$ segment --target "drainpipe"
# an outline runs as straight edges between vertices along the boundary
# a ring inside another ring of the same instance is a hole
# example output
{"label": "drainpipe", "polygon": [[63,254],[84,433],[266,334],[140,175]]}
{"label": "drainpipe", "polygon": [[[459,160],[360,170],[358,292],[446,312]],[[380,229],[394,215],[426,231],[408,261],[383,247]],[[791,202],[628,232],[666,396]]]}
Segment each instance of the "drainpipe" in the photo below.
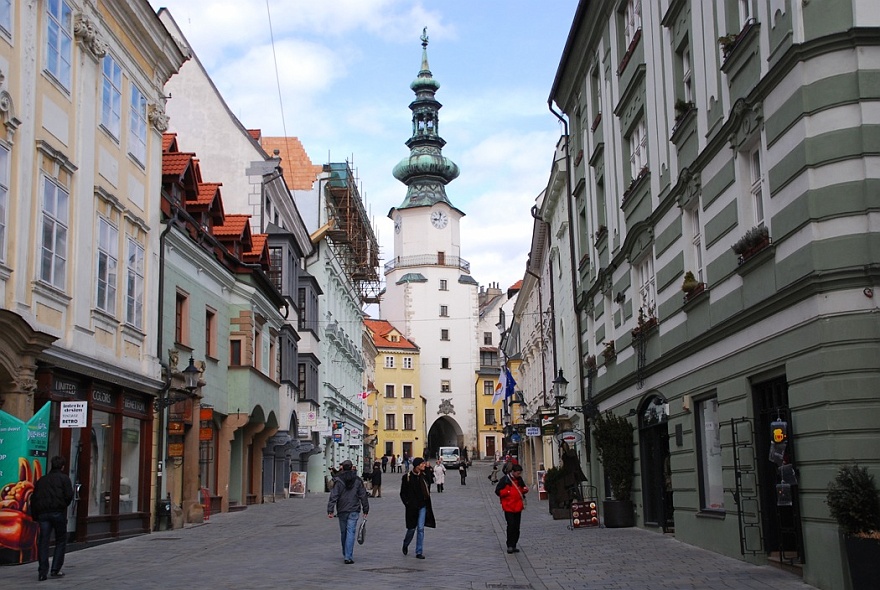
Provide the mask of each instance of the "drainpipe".
{"label": "drainpipe", "polygon": [[[570,143],[569,129],[567,121],[561,114],[554,110],[551,98],[548,102],[549,111],[564,125],[565,147],[566,177],[567,208],[569,227],[570,270],[572,285],[573,308],[576,321],[577,335],[576,339],[578,358],[577,364],[578,370],[578,389],[581,408],[585,408],[586,402],[584,395],[584,369],[582,321],[578,308],[576,287],[577,283],[577,278],[575,256],[573,206],[573,200],[571,183],[572,171],[570,165],[571,158],[569,149]],[[584,415],[585,425],[588,418]]]}
{"label": "drainpipe", "polygon": [[[163,312],[164,300],[165,240],[167,235],[173,227],[173,222],[176,218],[176,208],[172,203],[172,217],[162,221],[166,226],[160,235],[159,242],[158,298],[157,341],[157,356],[165,378],[165,382],[158,396],[159,402],[163,401],[171,385],[171,371],[162,354],[163,342]],[[158,414],[159,423],[158,428],[157,451],[158,459],[157,464],[155,530],[158,530],[162,507],[164,484],[165,454],[164,444],[165,420],[166,408],[160,407]]]}

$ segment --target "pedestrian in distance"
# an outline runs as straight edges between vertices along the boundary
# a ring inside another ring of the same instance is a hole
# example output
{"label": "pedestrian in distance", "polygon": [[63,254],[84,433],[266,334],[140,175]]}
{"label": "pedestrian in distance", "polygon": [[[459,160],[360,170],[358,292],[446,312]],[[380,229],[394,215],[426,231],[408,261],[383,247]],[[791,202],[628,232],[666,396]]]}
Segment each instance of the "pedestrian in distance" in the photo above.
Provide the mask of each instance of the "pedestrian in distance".
{"label": "pedestrian in distance", "polygon": [[369,505],[367,493],[362,480],[357,475],[350,460],[345,460],[341,465],[341,470],[334,480],[327,507],[328,517],[333,519],[335,510],[339,523],[343,555],[345,564],[354,564],[353,553],[356,537],[356,531],[361,509],[363,510],[364,519],[366,519],[369,511]]}
{"label": "pedestrian in distance", "polygon": [[387,471],[388,459],[388,458],[387,454],[386,454],[382,456],[382,461],[381,465],[382,471],[383,473]]}
{"label": "pedestrian in distance", "polygon": [[423,475],[425,464],[424,458],[417,457],[412,460],[413,466],[412,470],[403,475],[400,492],[400,497],[405,507],[406,534],[403,541],[402,550],[404,556],[408,554],[409,546],[415,535],[416,543],[416,559],[425,559],[424,552],[424,527],[436,528],[436,522],[432,508],[429,487]]}
{"label": "pedestrian in distance", "polygon": [[403,453],[403,472],[405,473],[409,471],[410,469],[410,457],[407,453]]}
{"label": "pedestrian in distance", "polygon": [[511,472],[503,476],[495,488],[495,492],[500,498],[501,506],[504,512],[507,525],[507,554],[519,553],[517,546],[520,536],[521,514],[525,507],[525,501],[524,497],[529,491],[522,477],[522,466],[515,464],[511,467]]}
{"label": "pedestrian in distance", "polygon": [[54,531],[55,545],[51,566],[51,576],[57,578],[65,576],[62,568],[64,563],[67,537],[67,510],[74,497],[73,487],[69,476],[63,472],[67,460],[60,456],[54,456],[51,460],[49,473],[37,480],[30,500],[32,517],[39,523],[38,560],[38,581],[44,581],[50,572],[49,553],[50,536]]}
{"label": "pedestrian in distance", "polygon": [[444,489],[446,473],[446,469],[441,458],[438,458],[435,465],[433,469],[434,475],[434,481],[437,487],[437,492],[442,493]]}
{"label": "pedestrian in distance", "polygon": [[492,466],[492,470],[488,477],[491,483],[496,484],[498,481],[498,475],[497,477],[498,469],[498,461],[496,460]]}
{"label": "pedestrian in distance", "polygon": [[459,467],[458,469],[461,480],[461,485],[466,485],[467,469],[467,463],[463,460],[459,462]]}
{"label": "pedestrian in distance", "polygon": [[397,466],[396,468],[397,462],[396,455],[392,454],[391,457],[390,461],[390,465],[392,473],[395,473],[397,470]]}
{"label": "pedestrian in distance", "polygon": [[372,493],[372,497],[376,497],[381,498],[382,471],[380,468],[380,464],[377,460],[373,466],[371,477]]}

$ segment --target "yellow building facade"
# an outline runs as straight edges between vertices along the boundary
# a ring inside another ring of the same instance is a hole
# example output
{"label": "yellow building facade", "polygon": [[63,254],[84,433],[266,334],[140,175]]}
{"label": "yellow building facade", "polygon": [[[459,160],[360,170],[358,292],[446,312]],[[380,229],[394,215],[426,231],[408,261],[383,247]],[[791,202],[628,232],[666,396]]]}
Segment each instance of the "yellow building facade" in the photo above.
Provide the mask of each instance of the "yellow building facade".
{"label": "yellow building facade", "polygon": [[387,321],[367,319],[365,324],[377,351],[374,387],[368,394],[366,415],[374,417],[370,426],[376,437],[376,459],[381,460],[383,455],[389,456],[389,467],[392,454],[398,463],[405,457],[423,456],[427,445],[427,437],[425,413],[425,400],[420,391],[419,348]]}

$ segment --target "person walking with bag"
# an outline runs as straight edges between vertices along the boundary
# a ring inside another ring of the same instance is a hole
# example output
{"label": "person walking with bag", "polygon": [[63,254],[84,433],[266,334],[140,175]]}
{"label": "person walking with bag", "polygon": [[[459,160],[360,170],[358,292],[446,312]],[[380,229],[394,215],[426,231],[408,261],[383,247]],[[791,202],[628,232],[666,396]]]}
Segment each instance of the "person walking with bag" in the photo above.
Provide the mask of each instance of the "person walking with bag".
{"label": "person walking with bag", "polygon": [[509,473],[502,477],[495,488],[495,492],[500,498],[501,505],[504,512],[507,525],[507,554],[519,553],[517,546],[520,536],[521,514],[525,507],[525,494],[529,491],[522,477],[522,466],[514,464]]}
{"label": "person walking with bag", "polygon": [[423,474],[425,463],[423,458],[417,457],[412,460],[413,467],[411,471],[403,475],[400,492],[400,497],[405,506],[406,533],[403,541],[402,550],[403,554],[407,556],[409,545],[415,535],[416,541],[416,559],[425,559],[423,551],[425,527],[436,528],[436,523],[432,508],[429,488],[424,478]]}
{"label": "person walking with bag", "polygon": [[443,463],[442,459],[438,458],[435,465],[434,470],[434,481],[436,484],[438,493],[442,493],[444,490],[445,481],[446,469]]}
{"label": "person walking with bag", "polygon": [[343,555],[345,564],[354,564],[353,551],[356,538],[358,521],[361,509],[363,509],[363,516],[366,521],[369,510],[368,496],[362,480],[357,475],[350,460],[345,460],[341,465],[342,469],[334,480],[327,507],[328,517],[333,518],[335,509],[339,524]]}
{"label": "person walking with bag", "polygon": [[51,567],[51,576],[57,578],[65,575],[62,569],[64,562],[67,539],[67,510],[74,497],[72,483],[68,475],[62,471],[66,465],[66,460],[59,455],[51,458],[51,471],[35,482],[30,502],[32,518],[38,522],[40,530],[38,545],[38,581],[45,581],[50,571],[49,556],[49,544],[50,536],[54,531],[55,545]]}
{"label": "person walking with bag", "polygon": [[466,485],[467,470],[467,466],[466,462],[463,458],[459,463],[459,467],[458,469],[461,480],[461,485]]}

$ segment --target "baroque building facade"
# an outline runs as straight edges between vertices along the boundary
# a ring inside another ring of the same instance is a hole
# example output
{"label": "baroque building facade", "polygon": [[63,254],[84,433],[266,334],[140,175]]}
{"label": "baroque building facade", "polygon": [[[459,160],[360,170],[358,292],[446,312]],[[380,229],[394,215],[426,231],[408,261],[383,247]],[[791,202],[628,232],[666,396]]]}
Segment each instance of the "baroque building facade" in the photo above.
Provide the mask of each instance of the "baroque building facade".
{"label": "baroque building facade", "polygon": [[[47,446],[38,457],[64,456],[80,494],[69,510],[69,536],[75,543],[117,538],[149,531],[154,499],[152,451],[154,442],[153,402],[163,387],[162,369],[156,351],[158,248],[160,227],[161,135],[167,126],[163,86],[187,58],[155,17],[147,1],[119,2],[7,2],[0,18],[0,280],[0,408],[23,422],[48,407]],[[61,429],[61,405],[72,402],[83,403],[85,424]]]}
{"label": "baroque building facade", "polygon": [[[855,461],[874,470],[880,468],[876,361],[878,269],[871,245],[877,234],[869,222],[876,205],[878,175],[869,138],[873,132],[877,85],[863,83],[880,72],[876,11],[866,2],[628,0],[579,3],[550,94],[550,109],[560,108],[567,126],[566,161],[571,167],[566,199],[572,211],[577,281],[574,291],[581,320],[583,379],[573,384],[597,409],[628,417],[635,429],[632,448],[636,458],[633,500],[637,526],[672,532],[685,542],[758,563],[776,559],[802,572],[805,581],[820,588],[844,588],[841,537],[822,500],[839,464]],[[602,483],[601,464],[591,462],[590,480]]]}

